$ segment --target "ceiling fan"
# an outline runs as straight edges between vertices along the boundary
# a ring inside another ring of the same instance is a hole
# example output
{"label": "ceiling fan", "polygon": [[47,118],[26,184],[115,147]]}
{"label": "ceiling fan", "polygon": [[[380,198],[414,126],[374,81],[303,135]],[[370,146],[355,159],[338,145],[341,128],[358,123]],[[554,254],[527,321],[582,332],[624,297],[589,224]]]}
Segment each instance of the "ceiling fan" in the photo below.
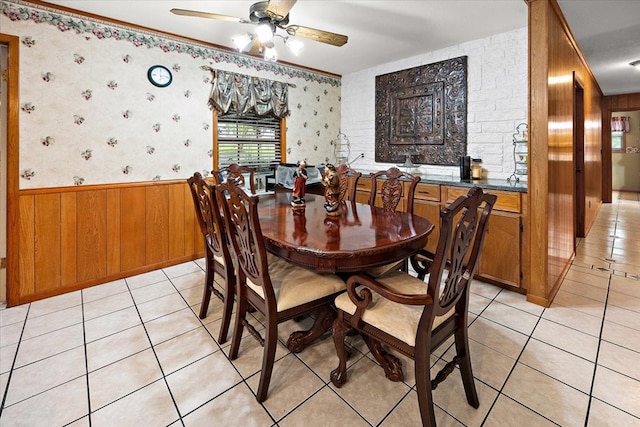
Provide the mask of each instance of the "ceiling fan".
{"label": "ceiling fan", "polygon": [[[258,25],[255,37],[251,34],[234,38],[234,42],[239,50],[254,54],[261,53],[265,55],[265,59],[275,60],[275,57],[268,57],[275,54],[274,44],[272,40],[274,36],[281,37],[294,52],[302,47],[302,43],[294,39],[289,39],[290,35],[336,46],[343,46],[348,40],[347,36],[322,30],[296,25],[289,25],[289,12],[298,0],[270,0],[254,3],[249,10],[249,20],[232,16],[174,8],[171,12],[178,15],[190,16],[254,24]],[[276,33],[276,29],[281,29],[286,32],[287,38]]]}

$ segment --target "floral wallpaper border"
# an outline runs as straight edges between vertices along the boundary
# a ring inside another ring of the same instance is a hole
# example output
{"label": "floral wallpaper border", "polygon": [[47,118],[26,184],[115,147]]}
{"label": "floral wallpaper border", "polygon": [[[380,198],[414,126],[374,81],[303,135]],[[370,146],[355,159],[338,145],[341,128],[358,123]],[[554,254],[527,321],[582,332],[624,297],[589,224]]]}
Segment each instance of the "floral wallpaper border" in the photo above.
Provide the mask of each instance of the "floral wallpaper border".
{"label": "floral wallpaper border", "polygon": [[194,58],[201,58],[211,60],[216,63],[224,63],[233,64],[245,68],[271,72],[277,75],[283,75],[292,78],[299,78],[309,81],[328,84],[332,86],[340,86],[341,82],[340,78],[325,75],[304,70],[274,62],[269,62],[231,52],[219,50],[209,47],[192,43],[172,41],[153,34],[141,31],[135,31],[109,23],[86,17],[79,17],[42,6],[36,6],[24,1],[17,0],[10,2],[2,1],[0,11],[12,21],[26,21],[31,20],[36,23],[44,23],[56,27],[63,32],[72,30],[79,34],[89,33],[100,39],[127,40],[137,47],[159,48],[165,52],[174,52],[188,54]]}

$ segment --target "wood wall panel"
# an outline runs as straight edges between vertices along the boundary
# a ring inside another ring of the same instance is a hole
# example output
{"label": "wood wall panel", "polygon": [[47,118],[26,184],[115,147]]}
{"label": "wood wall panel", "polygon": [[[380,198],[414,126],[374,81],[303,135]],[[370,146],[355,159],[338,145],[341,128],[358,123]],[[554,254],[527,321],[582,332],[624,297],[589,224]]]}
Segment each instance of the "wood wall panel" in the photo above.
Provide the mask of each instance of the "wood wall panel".
{"label": "wood wall panel", "polygon": [[189,253],[193,252],[203,254],[200,256],[204,256],[204,239],[196,219],[195,213],[195,209],[189,187],[185,185],[183,188],[183,194],[184,192],[183,200],[185,216],[185,250]]}
{"label": "wood wall panel", "polygon": [[77,194],[77,209],[79,220],[77,224],[77,258],[78,280],[82,282],[103,277],[107,274],[106,262],[107,258],[107,198],[106,190],[82,192]]}
{"label": "wood wall panel", "polygon": [[185,255],[185,244],[186,238],[185,234],[186,230],[185,217],[185,205],[184,201],[185,197],[184,189],[177,186],[171,186],[169,189],[169,202],[168,206],[169,222],[169,241],[168,254],[169,258],[173,258]]}
{"label": "wood wall panel", "polygon": [[121,189],[107,189],[107,200],[106,217],[107,225],[106,248],[107,252],[106,261],[107,276],[116,274],[121,271],[121,247],[120,243],[121,239]]}
{"label": "wood wall panel", "polygon": [[41,292],[48,291],[59,288],[61,284],[61,261],[60,204],[60,194],[44,194],[35,196],[34,205],[34,229],[35,237],[34,266],[34,276],[36,280],[36,285],[35,292]]}
{"label": "wood wall panel", "polygon": [[[18,298],[23,295],[31,295],[35,294],[35,245],[36,241],[34,224],[35,220],[34,195],[19,198],[19,231],[20,251],[18,257],[19,275],[19,282],[18,280],[19,293]],[[7,293],[11,295],[12,291]]]}
{"label": "wood wall panel", "polygon": [[185,180],[165,183],[148,183],[25,190],[21,191],[18,199],[20,247],[17,257],[19,266],[17,290],[11,289],[10,295],[16,295],[9,303],[15,305],[71,291],[199,258],[204,256],[204,243],[195,218],[195,212],[189,189]]}
{"label": "wood wall panel", "polygon": [[145,242],[146,264],[154,264],[168,258],[169,248],[169,192],[167,186],[151,186],[146,188],[145,195],[145,219],[146,235]]}
{"label": "wood wall panel", "polygon": [[61,193],[61,252],[61,286],[64,287],[76,283],[78,279],[77,269],[78,265],[76,260],[78,241],[77,242],[78,233],[77,229],[78,225],[77,220],[77,192]]}
{"label": "wood wall panel", "polygon": [[555,0],[529,0],[530,128],[529,219],[530,257],[530,278],[528,300],[543,305],[550,304],[573,258],[575,249],[575,201],[574,197],[576,180],[574,148],[574,75],[584,88],[585,150],[585,167],[583,175],[588,177],[585,183],[585,226],[589,227],[597,214],[601,199],[601,187],[602,171],[599,162],[602,145],[600,126],[602,115],[601,107],[602,93]]}
{"label": "wood wall panel", "polygon": [[146,257],[145,253],[146,247],[145,238],[146,226],[145,222],[146,216],[146,200],[144,187],[121,188],[120,216],[121,220],[120,238],[121,246],[121,269],[125,271],[132,270],[144,266]]}

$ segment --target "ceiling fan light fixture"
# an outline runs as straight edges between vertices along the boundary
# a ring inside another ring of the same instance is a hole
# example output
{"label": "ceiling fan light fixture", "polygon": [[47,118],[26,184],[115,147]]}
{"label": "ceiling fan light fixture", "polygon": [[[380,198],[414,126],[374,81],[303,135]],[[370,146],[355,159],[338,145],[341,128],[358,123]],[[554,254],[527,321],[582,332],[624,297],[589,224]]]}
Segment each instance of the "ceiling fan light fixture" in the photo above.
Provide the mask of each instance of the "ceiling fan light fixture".
{"label": "ceiling fan light fixture", "polygon": [[257,35],[260,42],[264,43],[268,42],[272,40],[274,35],[274,29],[270,23],[265,22],[260,24],[259,24],[255,31]]}
{"label": "ceiling fan light fixture", "polygon": [[630,65],[634,67],[636,70],[640,71],[640,60],[636,60],[630,63]]}
{"label": "ceiling fan light fixture", "polygon": [[253,40],[253,36],[249,33],[245,33],[234,37],[233,36],[232,41],[234,45],[238,50],[242,52],[243,51],[251,44]]}
{"label": "ceiling fan light fixture", "polygon": [[298,55],[303,47],[304,45],[301,41],[287,37],[285,40],[285,45],[291,50],[294,55]]}
{"label": "ceiling fan light fixture", "polygon": [[267,43],[264,47],[264,53],[263,53],[265,62],[266,61],[277,61],[277,52],[273,43],[271,42],[272,43]]}

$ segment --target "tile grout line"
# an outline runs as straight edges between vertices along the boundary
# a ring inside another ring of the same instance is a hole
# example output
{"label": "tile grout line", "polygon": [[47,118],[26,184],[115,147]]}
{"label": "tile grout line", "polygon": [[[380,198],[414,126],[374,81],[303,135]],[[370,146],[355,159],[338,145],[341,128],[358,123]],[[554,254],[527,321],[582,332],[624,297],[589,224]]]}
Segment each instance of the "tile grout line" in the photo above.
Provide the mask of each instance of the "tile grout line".
{"label": "tile grout line", "polygon": [[[221,396],[237,386],[241,383],[245,384],[251,393],[253,393],[247,381],[249,379],[244,377],[238,370],[234,363],[231,361],[221,345],[205,325],[197,312],[193,310],[193,309],[186,300],[178,288],[176,287],[171,278],[167,278],[174,287],[180,296],[187,305],[187,307],[193,314],[196,317],[212,340],[216,343],[221,353],[231,365],[241,379],[239,383],[231,387],[213,398],[208,400],[191,411],[183,415],[180,415],[180,420],[184,426],[183,418],[193,413],[210,402]],[[266,407],[263,402],[259,402],[266,414],[270,417],[272,421],[274,426],[277,426],[277,422],[270,412]],[[262,324],[263,323],[250,313],[246,313],[251,315],[258,323]],[[200,265],[196,263],[201,270],[204,271]],[[204,358],[210,356],[208,355],[202,358],[197,360],[201,360]],[[250,377],[257,374],[257,372],[249,376]],[[214,275],[214,286],[216,284]],[[285,354],[281,359],[287,356]],[[214,297],[213,293],[210,298]],[[163,375],[164,377],[164,372],[162,369]],[[187,366],[180,368],[183,369]],[[275,362],[278,360],[274,360],[274,364]],[[181,413],[178,411],[179,415]],[[169,387],[167,382],[168,389]],[[166,275],[166,273],[162,272]],[[159,359],[158,362],[160,364]],[[195,363],[195,361],[191,363]]]}
{"label": "tile grout line", "polygon": [[612,275],[610,275],[608,284],[603,313],[598,340],[593,371],[589,393],[589,399],[587,405],[585,417],[585,421],[584,426],[587,427],[591,408],[591,403],[593,399],[593,391],[595,383],[595,378],[597,370],[598,364],[599,355],[602,342],[602,336],[603,332],[606,313],[608,306],[608,302]]}
{"label": "tile grout line", "polygon": [[[528,336],[513,365],[506,377],[486,415],[480,425],[484,425],[492,411],[500,396],[503,395],[520,405],[527,408],[534,413],[547,420],[557,425],[557,423],[540,413],[534,409],[527,406],[523,403],[503,393],[505,387],[518,364],[525,350],[541,320],[546,308],[545,308],[538,317],[535,325]],[[523,365],[528,366],[524,362]],[[543,374],[548,376],[547,374],[543,373]],[[490,387],[492,386],[486,384]]]}
{"label": "tile grout line", "polygon": [[5,409],[5,405],[9,390],[14,371],[15,365],[20,347],[22,343],[22,339],[26,325],[27,321],[31,308],[31,304],[30,302],[25,316],[15,352],[11,365],[5,389],[0,404],[0,419]]}
{"label": "tile grout line", "polygon": [[88,358],[88,353],[86,336],[85,317],[84,294],[81,289],[80,294],[82,309],[81,311],[82,315],[82,321],[83,329],[82,327],[83,335],[84,352],[85,364],[85,379],[86,383],[87,403],[87,416],[90,427],[92,426],[92,418],[91,416],[92,412],[91,408],[90,389],[89,379]]}
{"label": "tile grout line", "polygon": [[[125,278],[125,283],[126,285],[135,308],[150,345],[150,348],[158,365],[164,383],[176,410],[178,416],[178,420],[174,420],[171,424],[175,424],[175,421],[180,421],[180,424],[184,427],[184,422],[181,413],[174,395],[170,388],[158,356],[154,345],[148,333],[148,331],[144,321],[139,311],[138,306],[134,298],[131,288]],[[163,270],[161,270],[169,282],[175,287],[175,286]],[[151,384],[155,383],[156,381],[153,382],[142,387],[139,390],[143,389]],[[135,393],[137,390],[131,393]]]}

